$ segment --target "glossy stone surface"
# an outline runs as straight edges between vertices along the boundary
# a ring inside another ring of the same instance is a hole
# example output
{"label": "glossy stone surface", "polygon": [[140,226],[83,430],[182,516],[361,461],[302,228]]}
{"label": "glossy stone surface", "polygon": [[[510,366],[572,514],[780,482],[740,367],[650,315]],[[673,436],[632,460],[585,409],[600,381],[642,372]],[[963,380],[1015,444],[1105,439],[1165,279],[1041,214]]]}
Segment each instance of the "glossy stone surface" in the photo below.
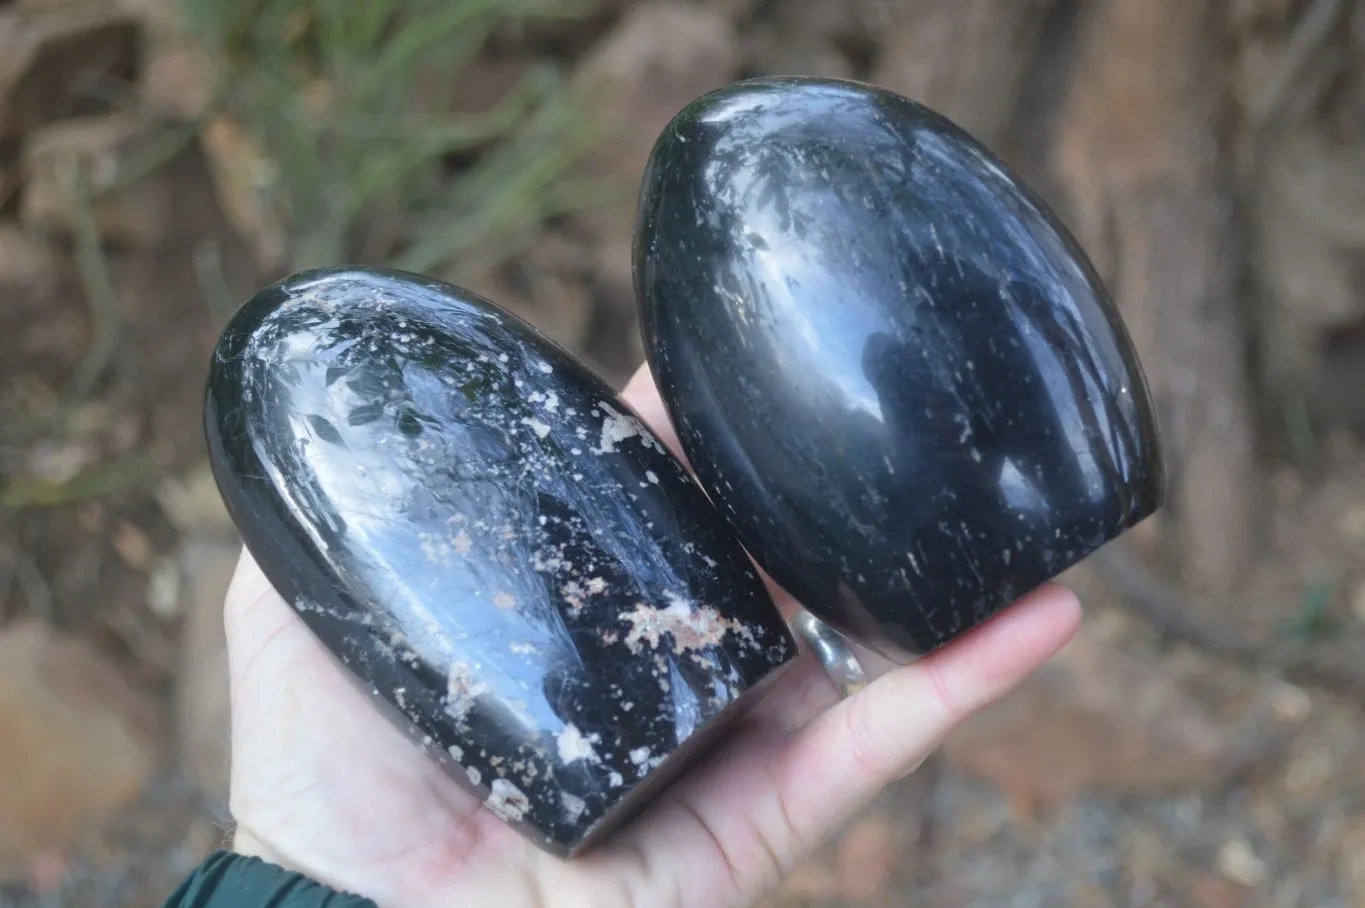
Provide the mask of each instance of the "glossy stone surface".
{"label": "glossy stone surface", "polygon": [[206,427],[215,474],[232,515],[264,572],[318,636],[419,746],[499,815],[554,853],[580,852],[649,799],[752,701],[796,654],[794,641],[742,550],[694,481],[603,382],[522,322],[458,288],[404,274],[364,270],[306,272],[260,293],[235,315],[214,353],[207,392]]}
{"label": "glossy stone surface", "polygon": [[825,620],[896,660],[924,653],[954,638],[1153,512],[1164,496],[1163,466],[1147,386],[1124,326],[1083,253],[1052,213],[987,150],[942,117],[903,97],[855,83],[777,77],[738,83],[694,101],[669,125],[656,144],[641,189],[634,264],[650,363],[687,454],[704,486],[763,568]]}

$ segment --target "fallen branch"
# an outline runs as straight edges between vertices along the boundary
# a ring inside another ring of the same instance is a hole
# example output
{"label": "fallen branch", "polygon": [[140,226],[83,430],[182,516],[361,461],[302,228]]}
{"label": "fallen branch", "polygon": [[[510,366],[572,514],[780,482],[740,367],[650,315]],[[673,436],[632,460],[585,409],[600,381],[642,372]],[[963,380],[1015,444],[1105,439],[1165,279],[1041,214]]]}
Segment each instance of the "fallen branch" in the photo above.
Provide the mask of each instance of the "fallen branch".
{"label": "fallen branch", "polygon": [[1293,683],[1321,688],[1356,698],[1365,697],[1365,661],[1349,642],[1336,639],[1312,642],[1252,634],[1231,621],[1209,616],[1235,616],[1239,610],[1237,602],[1210,602],[1167,579],[1160,570],[1149,566],[1121,540],[1102,549],[1090,559],[1123,600],[1161,635],[1260,671],[1269,671]]}

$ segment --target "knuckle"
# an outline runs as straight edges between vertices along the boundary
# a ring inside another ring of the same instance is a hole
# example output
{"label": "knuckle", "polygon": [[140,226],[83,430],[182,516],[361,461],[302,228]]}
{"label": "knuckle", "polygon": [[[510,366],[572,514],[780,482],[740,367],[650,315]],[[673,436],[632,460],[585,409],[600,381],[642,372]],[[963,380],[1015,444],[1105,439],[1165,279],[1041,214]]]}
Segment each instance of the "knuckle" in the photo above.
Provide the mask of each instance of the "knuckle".
{"label": "knuckle", "polygon": [[952,725],[962,720],[967,712],[960,698],[953,690],[945,674],[941,661],[930,658],[922,665],[924,675],[942,710],[947,724]]}
{"label": "knuckle", "polygon": [[887,773],[888,758],[880,744],[870,706],[872,698],[861,694],[845,701],[844,720],[846,741],[850,759],[859,771],[876,778],[883,778]]}

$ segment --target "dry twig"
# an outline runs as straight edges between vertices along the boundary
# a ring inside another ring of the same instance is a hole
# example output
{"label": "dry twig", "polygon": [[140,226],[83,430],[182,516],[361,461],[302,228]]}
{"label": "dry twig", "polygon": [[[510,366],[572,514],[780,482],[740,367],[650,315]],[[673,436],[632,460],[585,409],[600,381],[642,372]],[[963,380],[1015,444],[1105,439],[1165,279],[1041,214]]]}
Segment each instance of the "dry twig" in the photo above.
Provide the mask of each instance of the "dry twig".
{"label": "dry twig", "polygon": [[1162,635],[1252,668],[1275,673],[1290,682],[1334,691],[1358,699],[1365,696],[1365,662],[1348,641],[1295,639],[1289,634],[1262,637],[1249,633],[1234,622],[1211,617],[1236,615],[1238,602],[1209,602],[1165,578],[1161,572],[1147,565],[1123,542],[1109,545],[1093,556],[1095,564],[1128,604]]}

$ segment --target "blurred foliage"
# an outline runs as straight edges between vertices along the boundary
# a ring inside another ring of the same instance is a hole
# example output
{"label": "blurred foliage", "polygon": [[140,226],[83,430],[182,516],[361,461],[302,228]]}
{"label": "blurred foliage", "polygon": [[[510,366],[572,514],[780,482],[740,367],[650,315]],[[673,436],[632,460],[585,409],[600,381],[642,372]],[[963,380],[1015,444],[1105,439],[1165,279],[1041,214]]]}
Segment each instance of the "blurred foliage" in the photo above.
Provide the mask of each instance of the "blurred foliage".
{"label": "blurred foliage", "polygon": [[542,0],[183,0],[191,27],[215,57],[222,73],[218,102],[260,141],[270,166],[258,189],[286,233],[285,264],[292,270],[354,260],[361,251],[395,266],[425,273],[477,245],[484,253],[512,254],[528,228],[555,214],[593,202],[598,187],[568,178],[571,166],[593,140],[593,126],[553,65],[536,66],[487,112],[452,114],[452,96],[471,63],[496,32],[529,18],[581,16],[577,4]]}

